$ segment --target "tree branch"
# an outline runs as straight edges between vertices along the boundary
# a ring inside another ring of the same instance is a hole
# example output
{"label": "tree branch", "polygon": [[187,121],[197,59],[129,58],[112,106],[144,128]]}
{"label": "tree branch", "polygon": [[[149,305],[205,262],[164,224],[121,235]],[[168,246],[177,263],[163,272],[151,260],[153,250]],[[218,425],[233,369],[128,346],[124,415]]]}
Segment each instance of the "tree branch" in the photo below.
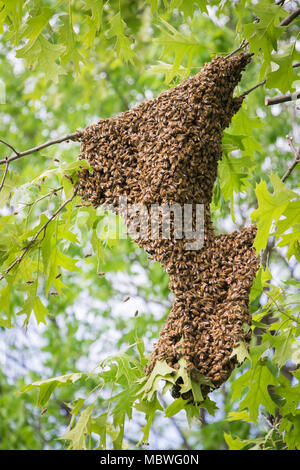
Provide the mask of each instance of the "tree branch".
{"label": "tree branch", "polygon": [[[266,83],[266,79],[265,79],[254,86],[248,90],[247,90],[240,95],[241,96],[243,97],[247,95],[254,90],[259,87],[265,84]],[[297,62],[291,67],[296,68],[300,66],[300,62]],[[283,100],[286,101],[291,101],[289,100]]]}
{"label": "tree branch", "polygon": [[[5,274],[7,274],[12,270],[15,265],[20,264],[20,263],[33,244],[36,242],[39,236],[43,231],[44,233],[44,237],[48,225],[62,210],[67,204],[73,200],[76,195],[78,190],[78,186],[75,186],[74,190],[72,194],[52,215],[38,231],[28,244],[23,250],[22,254],[5,270]],[[5,277],[1,275],[0,280],[1,280]]]}
{"label": "tree branch", "polygon": [[300,8],[297,9],[289,14],[286,18],[284,18],[279,25],[280,26],[286,26],[290,24],[296,17],[300,15]]}
{"label": "tree branch", "polygon": [[0,193],[4,185],[5,179],[7,175],[9,164],[8,157],[6,160],[6,163],[2,178],[0,185]]}
{"label": "tree branch", "polygon": [[235,54],[237,52],[243,49],[249,45],[249,42],[244,39],[243,39],[240,45],[236,49],[226,56],[224,57],[225,59],[229,58]]}
{"label": "tree branch", "polygon": [[293,139],[289,136],[286,137],[290,147],[294,155],[294,160],[286,172],[281,179],[282,182],[286,182],[284,181],[289,177],[293,170],[300,161],[300,148],[298,149],[296,149],[295,144],[294,146]]}
{"label": "tree branch", "polygon": [[52,145],[66,141],[72,140],[73,141],[80,141],[83,132],[84,131],[78,130],[74,133],[65,135],[65,136],[55,139],[46,142],[40,145],[30,149],[22,152],[18,152],[15,148],[0,138],[0,142],[10,148],[15,154],[15,156],[13,156],[7,159],[7,158],[0,160],[0,165],[3,164],[9,163],[20,158],[27,155],[32,154]]}
{"label": "tree branch", "polygon": [[247,95],[254,90],[263,85],[266,83],[266,79],[262,81],[257,84],[251,88],[242,93],[240,96],[243,97]]}
{"label": "tree branch", "polygon": [[7,146],[8,147],[17,155],[19,155],[19,151],[18,153],[15,148],[13,146],[1,139],[0,138],[0,142]]}
{"label": "tree branch", "polygon": [[289,93],[285,95],[279,95],[272,98],[268,98],[268,96],[265,100],[265,105],[268,106],[281,103],[295,100],[299,98],[300,96],[300,90],[293,93]]}

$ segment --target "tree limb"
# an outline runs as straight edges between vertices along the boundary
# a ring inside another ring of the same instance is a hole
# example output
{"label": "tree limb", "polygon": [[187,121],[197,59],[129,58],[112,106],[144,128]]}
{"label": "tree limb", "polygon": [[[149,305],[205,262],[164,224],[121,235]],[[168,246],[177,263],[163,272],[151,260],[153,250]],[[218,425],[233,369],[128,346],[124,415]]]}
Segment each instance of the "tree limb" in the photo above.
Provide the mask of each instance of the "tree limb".
{"label": "tree limb", "polygon": [[0,142],[10,148],[15,154],[15,156],[13,156],[7,159],[7,158],[0,160],[0,165],[2,164],[6,164],[8,160],[9,163],[20,158],[27,155],[32,154],[52,145],[66,141],[72,140],[73,141],[80,141],[80,139],[82,135],[82,131],[78,130],[74,133],[65,135],[65,136],[55,139],[46,142],[40,145],[30,149],[22,152],[18,152],[15,148],[0,138]]}
{"label": "tree limb", "polygon": [[289,14],[286,18],[283,19],[279,25],[280,26],[286,26],[290,24],[296,17],[300,15],[300,8],[297,9]]}
{"label": "tree limb", "polygon": [[[76,195],[78,190],[78,186],[75,186],[74,190],[72,194],[52,215],[38,231],[28,244],[23,250],[22,254],[5,270],[5,274],[8,274],[15,265],[20,264],[20,263],[33,244],[36,242],[39,236],[43,231],[45,236],[45,234],[47,227],[52,220],[58,215],[67,204],[73,200]],[[1,275],[0,280],[1,280],[5,277]]]}
{"label": "tree limb", "polygon": [[266,98],[265,101],[265,105],[268,106],[281,103],[295,100],[299,98],[300,96],[300,90],[293,93],[289,93],[285,95],[279,95],[272,98]]}

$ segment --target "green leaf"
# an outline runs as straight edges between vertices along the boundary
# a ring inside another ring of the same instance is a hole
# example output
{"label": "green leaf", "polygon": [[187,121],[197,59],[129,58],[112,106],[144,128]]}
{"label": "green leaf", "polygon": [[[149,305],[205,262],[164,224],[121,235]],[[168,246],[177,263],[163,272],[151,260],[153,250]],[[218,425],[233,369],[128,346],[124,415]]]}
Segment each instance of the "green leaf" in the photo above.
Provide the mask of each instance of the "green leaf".
{"label": "green leaf", "polygon": [[251,302],[255,300],[256,298],[262,294],[264,287],[266,287],[268,283],[272,278],[272,276],[268,268],[264,269],[261,265],[259,269],[257,272],[256,277],[252,285],[250,293],[249,300]]}
{"label": "green leaf", "polygon": [[245,102],[238,112],[233,118],[229,129],[226,133],[223,140],[225,146],[224,150],[226,150],[226,144],[229,138],[231,139],[231,144],[234,144],[235,147],[240,149],[243,156],[248,156],[252,158],[254,150],[261,151],[261,147],[259,143],[253,133],[254,129],[261,129],[265,126],[263,122],[258,116],[252,117],[249,114],[249,110]]}
{"label": "green leaf", "polygon": [[284,432],[284,440],[289,450],[299,450],[300,446],[300,413],[298,409],[295,415],[288,415],[281,420],[279,428],[280,432]]}
{"label": "green leaf", "polygon": [[280,6],[276,5],[270,0],[260,0],[252,9],[259,19],[259,22],[246,24],[244,27],[244,37],[249,40],[250,47],[250,51],[256,54],[262,53],[264,57],[264,66],[261,71],[260,78],[264,75],[269,66],[271,58],[271,54],[273,50],[277,51],[277,41],[284,30],[278,26],[281,18],[283,10]]}
{"label": "green leaf", "polygon": [[205,0],[170,0],[168,5],[168,9],[171,13],[174,9],[178,9],[183,12],[186,17],[191,16],[189,17],[193,17],[195,10],[195,5],[197,5],[201,11],[202,12],[206,12],[207,14],[207,3],[209,3]]}
{"label": "green leaf", "polygon": [[81,414],[74,428],[68,431],[62,436],[58,439],[65,440],[71,440],[70,448],[74,450],[86,450],[86,445],[85,440],[87,435],[90,431],[91,417],[91,413],[95,404],[93,403],[86,408]]}
{"label": "green leaf", "polygon": [[287,45],[284,53],[280,54],[273,54],[271,60],[279,66],[278,70],[268,73],[266,85],[270,88],[277,88],[283,93],[290,91],[294,91],[296,87],[292,87],[293,82],[299,79],[293,67],[293,61],[300,60],[300,53],[296,49],[296,41],[291,44]]}
{"label": "green leaf", "polygon": [[165,413],[165,415],[168,419],[169,418],[173,416],[183,409],[184,409],[186,403],[187,402],[180,397],[174,401],[166,408]]}
{"label": "green leaf", "polygon": [[292,371],[294,376],[298,382],[295,384],[291,385],[290,381],[284,377],[280,376],[279,380],[281,384],[275,388],[277,394],[281,396],[284,400],[284,402],[280,408],[280,412],[282,416],[291,415],[295,415],[299,406],[300,386],[300,371]]}
{"label": "green leaf", "polygon": [[57,265],[62,267],[70,272],[78,272],[82,271],[77,267],[76,264],[79,261],[76,259],[74,259],[66,255],[59,250],[57,250],[56,261]]}
{"label": "green leaf", "polygon": [[158,65],[152,65],[149,67],[149,71],[155,74],[159,74],[160,73],[164,75],[165,75],[165,81],[167,84],[171,82],[174,77],[175,76],[179,78],[181,80],[183,80],[187,78],[189,74],[189,69],[181,65],[177,68],[176,73],[174,76],[174,65],[162,61],[158,61]]}
{"label": "green leaf", "polygon": [[114,374],[113,381],[119,382],[123,376],[127,384],[125,385],[136,384],[137,379],[143,375],[143,370],[139,362],[133,357],[125,353],[120,353],[112,356],[108,356],[102,363],[102,367],[103,366],[114,363],[118,366],[114,370]]}
{"label": "green leaf", "polygon": [[30,69],[33,68],[46,74],[47,79],[56,83],[58,82],[59,75],[65,73],[57,63],[58,59],[65,53],[65,46],[60,44],[52,44],[41,34],[34,42],[30,42],[16,52],[16,57],[25,59],[27,65]]}
{"label": "green leaf", "polygon": [[65,49],[61,55],[61,61],[62,65],[67,65],[68,63],[72,63],[76,74],[79,74],[80,70],[80,63],[84,63],[85,61],[84,57],[80,54],[78,45],[76,35],[74,31],[70,16],[66,14],[59,17],[62,22],[62,25],[59,30],[59,40],[62,45],[60,46]]}
{"label": "green leaf", "polygon": [[[9,328],[12,326],[11,321],[11,304],[10,300],[11,292],[11,285],[10,283],[0,291],[0,310],[1,314],[0,321],[0,326],[7,328]],[[6,314],[7,318],[6,319],[2,317],[2,315],[6,310]]]}
{"label": "green leaf", "polygon": [[95,418],[91,418],[90,424],[90,428],[91,432],[99,435],[100,437],[100,441],[97,450],[105,450],[106,448],[106,444],[107,424],[107,419],[108,415],[107,413],[103,413]]}
{"label": "green leaf", "polygon": [[243,440],[238,437],[234,439],[230,434],[224,433],[224,438],[230,450],[242,450],[248,443],[248,441],[244,440]]}
{"label": "green leaf", "polygon": [[227,421],[233,421],[240,420],[248,422],[251,421],[251,420],[247,411],[245,410],[241,411],[233,411],[228,413]]}
{"label": "green leaf", "polygon": [[[300,261],[300,224],[294,224],[289,228],[291,231],[291,233],[281,235],[281,241],[275,246],[282,247],[287,245],[289,246],[288,250],[286,254],[287,259],[289,259],[294,255],[299,263]],[[280,222],[281,221],[279,221],[278,226]],[[294,219],[297,220],[299,219]]]}
{"label": "green leaf", "polygon": [[192,35],[188,36],[176,30],[175,28],[162,18],[160,18],[161,25],[160,23],[158,27],[162,33],[160,37],[156,39],[156,42],[164,46],[164,50],[161,54],[174,55],[173,66],[172,70],[168,73],[168,78],[169,82],[176,74],[180,73],[181,67],[181,62],[186,55],[188,60],[187,69],[189,73],[191,67],[191,63],[193,55],[200,49],[200,44],[196,38]]}
{"label": "green leaf", "polygon": [[273,194],[269,194],[265,180],[260,182],[256,187],[256,194],[258,201],[258,209],[252,212],[251,217],[252,221],[257,221],[258,232],[254,244],[258,252],[266,247],[270,232],[272,222],[276,223],[281,216],[283,215],[289,204],[291,198],[298,197],[297,193],[289,190],[276,174],[271,174],[270,179],[273,185],[274,190]]}
{"label": "green leaf", "polygon": [[46,324],[46,317],[49,313],[46,307],[44,306],[39,297],[36,297],[34,303],[33,308],[34,312],[37,322],[37,324],[43,323]]}
{"label": "green leaf", "polygon": [[42,381],[37,381],[31,384],[27,385],[20,390],[21,393],[26,393],[30,391],[35,388],[40,388],[40,392],[38,400],[38,406],[43,407],[48,401],[55,388],[67,385],[67,384],[74,383],[81,378],[87,374],[81,373],[72,373],[69,374],[52,378]]}
{"label": "green leaf", "polygon": [[[112,439],[113,443],[113,449],[116,450],[122,450],[123,448],[124,426],[125,428],[125,414],[123,414],[119,417],[118,421],[119,431],[116,436],[116,437]],[[115,421],[114,419],[114,423],[115,425]]]}
{"label": "green leaf", "polygon": [[116,38],[116,42],[114,47],[119,57],[126,62],[130,62],[133,63],[133,59],[135,54],[131,47],[131,43],[127,36],[126,36],[124,31],[126,27],[126,23],[121,17],[120,11],[112,17],[110,21],[111,27],[108,34],[108,38]]}
{"label": "green leaf", "polygon": [[151,9],[153,12],[157,11],[158,7],[158,4],[160,0],[150,0],[147,2],[151,5]]}
{"label": "green leaf", "polygon": [[199,373],[198,372],[197,377],[191,378],[190,374],[187,369],[186,361],[182,357],[179,361],[179,367],[174,374],[175,382],[179,383],[180,378],[180,393],[186,393],[192,391],[194,402],[202,406],[203,398],[201,387],[203,385],[210,386],[208,387],[214,388],[213,384],[207,380],[205,376]]}
{"label": "green leaf", "polygon": [[272,374],[264,361],[261,360],[256,363],[256,365],[250,369],[233,383],[233,387],[234,391],[233,398],[240,394],[240,391],[248,387],[248,391],[246,395],[239,405],[239,410],[248,409],[250,418],[254,423],[257,420],[260,406],[264,406],[270,414],[274,414],[276,405],[269,395],[268,386],[277,384],[276,377]]}
{"label": "green leaf", "polygon": [[[24,26],[22,34],[19,39],[24,38],[28,39],[26,46],[25,45],[26,50],[36,42],[47,25],[52,16],[54,11],[48,8],[42,8],[37,16],[30,16]],[[17,52],[21,51],[19,49]]]}
{"label": "green leaf", "polygon": [[230,358],[236,356],[237,360],[238,363],[241,364],[243,363],[245,359],[250,359],[249,353],[244,342],[242,341],[240,341],[238,346],[234,348],[233,348]]}
{"label": "green leaf", "polygon": [[210,396],[207,396],[204,401],[201,402],[201,408],[205,408],[210,415],[215,416],[216,411],[219,409],[215,402],[208,397]]}
{"label": "green leaf", "polygon": [[293,352],[294,350],[293,345],[293,341],[292,330],[290,327],[289,330],[279,335],[270,335],[269,341],[271,347],[275,348],[275,351],[273,359],[280,369],[288,360],[292,359]]}
{"label": "green leaf", "polygon": [[11,29],[13,32],[15,39],[14,43],[17,43],[17,37],[19,40],[19,35],[20,27],[22,22],[23,10],[23,0],[11,0],[9,1],[1,2],[0,21],[0,34],[3,34],[4,30],[3,27],[5,22],[11,22]]}
{"label": "green leaf", "polygon": [[99,31],[102,25],[103,4],[103,0],[84,0],[85,5],[84,9],[88,11],[90,10],[91,12],[91,18],[95,25],[96,26],[96,30]]}
{"label": "green leaf", "polygon": [[143,399],[147,399],[150,401],[155,393],[160,389],[160,381],[164,379],[174,383],[176,382],[172,376],[175,370],[167,365],[166,361],[157,361],[150,375],[146,380],[146,382],[141,388],[138,393],[138,395],[142,395]]}
{"label": "green leaf", "polygon": [[231,203],[231,212],[233,221],[235,221],[233,210],[234,202],[234,192],[241,192],[247,190],[249,176],[251,172],[253,165],[249,157],[243,157],[239,158],[235,157],[230,157],[225,154],[221,160],[218,165],[218,174],[220,186],[223,196],[225,200],[230,199]]}
{"label": "green leaf", "polygon": [[147,444],[149,440],[149,435],[151,427],[156,411],[161,411],[163,410],[156,396],[154,396],[150,401],[146,400],[140,400],[135,404],[135,408],[139,411],[145,413],[146,423],[141,429],[143,433],[142,440],[136,445],[138,446]]}

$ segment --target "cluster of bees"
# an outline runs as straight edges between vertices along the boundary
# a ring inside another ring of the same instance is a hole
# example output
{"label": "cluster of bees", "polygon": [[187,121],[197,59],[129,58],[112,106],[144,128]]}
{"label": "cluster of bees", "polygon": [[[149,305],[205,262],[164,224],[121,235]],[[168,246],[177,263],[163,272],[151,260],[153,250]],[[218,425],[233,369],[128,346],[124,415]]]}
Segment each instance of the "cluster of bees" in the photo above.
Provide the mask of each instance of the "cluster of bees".
{"label": "cluster of bees", "polygon": [[[120,196],[126,197],[127,204],[142,204],[149,212],[153,204],[179,204],[183,209],[185,204],[204,204],[204,246],[198,250],[186,249],[187,236],[178,239],[171,230],[170,238],[152,237],[149,226],[147,232],[136,236],[135,241],[148,252],[153,259],[159,261],[170,277],[170,289],[175,293],[172,309],[155,346],[145,374],[150,374],[157,360],[166,360],[170,366],[177,368],[180,358],[184,358],[191,375],[203,374],[216,388],[228,379],[238,360],[231,353],[241,340],[248,344],[251,333],[249,327],[251,320],[248,310],[249,292],[258,267],[258,261],[253,244],[256,230],[253,226],[225,235],[215,235],[210,214],[213,187],[217,174],[217,165],[222,156],[222,133],[242,104],[242,97],[233,97],[234,89],[240,80],[242,72],[251,59],[250,54],[242,53],[228,58],[216,57],[197,74],[161,94],[156,98],[142,103],[130,110],[110,119],[103,119],[85,129],[81,138],[82,144],[80,158],[88,160],[93,169],[92,173],[82,169],[79,179],[79,192],[82,197],[92,202],[95,207],[104,204],[111,204],[117,213],[121,213],[130,228],[137,216],[120,212]],[[198,222],[193,210],[193,226]]]}

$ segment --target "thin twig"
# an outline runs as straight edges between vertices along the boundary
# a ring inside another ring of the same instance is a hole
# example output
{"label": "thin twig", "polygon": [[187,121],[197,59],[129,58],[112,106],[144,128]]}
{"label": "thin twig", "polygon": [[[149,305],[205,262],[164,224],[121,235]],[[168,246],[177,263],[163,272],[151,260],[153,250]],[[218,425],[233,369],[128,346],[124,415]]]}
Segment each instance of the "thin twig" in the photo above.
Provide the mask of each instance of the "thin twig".
{"label": "thin twig", "polygon": [[265,420],[270,427],[274,430],[278,432],[278,431],[277,427],[279,423],[276,423],[276,421],[273,423],[271,422],[267,416],[263,413],[262,414],[262,415]]}
{"label": "thin twig", "polygon": [[[266,83],[266,79],[265,79],[254,86],[248,90],[247,90],[240,95],[241,96],[243,97],[247,95],[254,90],[259,87],[265,84]],[[296,68],[300,66],[300,62],[297,62],[291,66],[294,68]]]}
{"label": "thin twig", "polygon": [[265,105],[268,106],[281,103],[295,100],[299,98],[300,96],[300,91],[296,91],[296,92],[283,95],[279,95],[272,98],[268,98],[268,96],[265,100]]}
{"label": "thin twig", "polygon": [[292,172],[293,170],[300,161],[300,149],[296,149],[296,148],[294,145],[292,138],[289,136],[286,137],[289,145],[294,155],[294,159],[292,163],[284,175],[281,179],[282,182],[286,182],[285,181],[289,176]]}
{"label": "thin twig", "polygon": [[241,43],[238,48],[237,48],[229,54],[228,55],[224,57],[226,59],[232,57],[234,54],[242,49],[243,49],[249,45],[249,42],[244,39],[243,39]]}
{"label": "thin twig", "polygon": [[17,155],[19,155],[19,151],[18,153],[15,148],[11,145],[5,141],[1,139],[0,138],[0,142],[7,146],[8,147]]}
{"label": "thin twig", "polygon": [[289,14],[286,18],[283,19],[279,25],[280,26],[286,26],[290,24],[296,17],[300,15],[300,8],[297,9]]}
{"label": "thin twig", "polygon": [[[11,270],[15,265],[20,264],[20,263],[33,244],[36,242],[39,236],[43,231],[44,233],[44,237],[48,225],[62,210],[67,204],[73,200],[76,195],[78,190],[78,186],[75,186],[74,190],[72,194],[52,215],[38,231],[28,244],[23,250],[22,254],[5,270],[5,274],[6,274],[11,271]],[[0,280],[1,280],[5,277],[1,275]]]}
{"label": "thin twig", "polygon": [[[64,141],[72,140],[73,141],[79,141],[82,134],[82,131],[77,130],[75,133],[65,135],[65,136],[55,139],[46,142],[40,145],[25,151],[21,152],[19,152],[15,149],[9,144],[3,140],[0,140],[0,142],[7,146],[8,147],[12,149],[15,154],[15,156],[10,157],[8,160],[9,163],[22,157],[27,155],[32,154],[52,145],[63,142]],[[7,157],[6,159],[0,160],[0,165],[2,164],[6,164],[7,162]]]}
{"label": "thin twig", "polygon": [[7,174],[9,165],[9,161],[7,157],[6,159],[6,163],[2,178],[0,185],[0,193],[2,189],[4,185],[4,184]]}
{"label": "thin twig", "polygon": [[262,81],[257,84],[251,88],[242,93],[240,96],[243,97],[247,95],[254,90],[259,87],[265,84],[266,83],[266,79]]}

